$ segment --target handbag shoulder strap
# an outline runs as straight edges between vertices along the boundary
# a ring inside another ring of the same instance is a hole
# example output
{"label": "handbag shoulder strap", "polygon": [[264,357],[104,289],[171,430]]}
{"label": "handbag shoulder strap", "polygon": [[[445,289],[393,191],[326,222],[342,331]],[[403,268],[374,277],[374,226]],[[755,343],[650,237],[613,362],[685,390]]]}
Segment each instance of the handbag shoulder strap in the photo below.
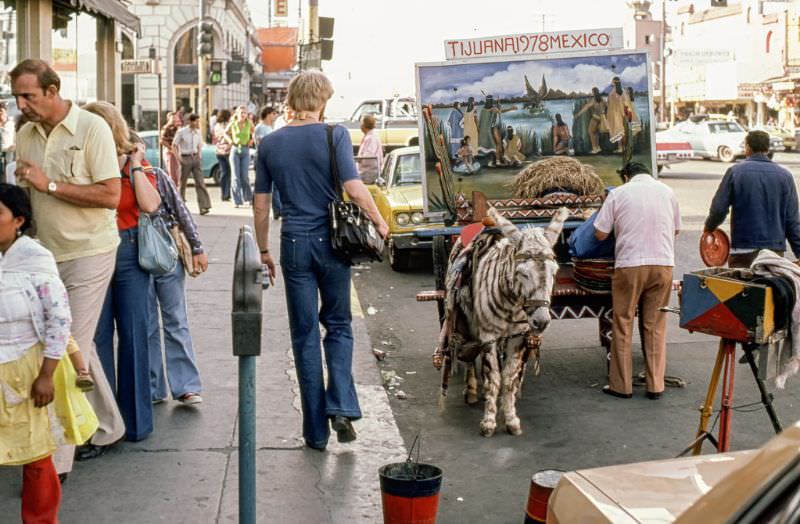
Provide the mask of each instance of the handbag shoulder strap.
{"label": "handbag shoulder strap", "polygon": [[329,124],[326,127],[327,138],[329,153],[330,168],[334,182],[335,190],[340,198],[343,198],[344,190],[340,180],[333,141],[333,134],[334,126]]}

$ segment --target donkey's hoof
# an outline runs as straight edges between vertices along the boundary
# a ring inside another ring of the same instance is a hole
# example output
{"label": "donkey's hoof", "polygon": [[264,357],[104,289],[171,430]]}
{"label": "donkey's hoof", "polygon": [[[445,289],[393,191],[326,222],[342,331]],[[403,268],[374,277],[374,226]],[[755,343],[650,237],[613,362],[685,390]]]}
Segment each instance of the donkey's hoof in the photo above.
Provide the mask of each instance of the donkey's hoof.
{"label": "donkey's hoof", "polygon": [[480,425],[481,430],[480,432],[482,436],[487,437],[492,437],[495,432],[496,426],[496,422],[482,421]]}
{"label": "donkey's hoof", "polygon": [[464,396],[464,400],[466,404],[470,405],[474,405],[478,403],[478,397],[476,392],[473,392],[465,391]]}
{"label": "donkey's hoof", "polygon": [[514,422],[510,422],[506,424],[506,430],[510,435],[518,436],[522,434],[521,424],[518,419]]}

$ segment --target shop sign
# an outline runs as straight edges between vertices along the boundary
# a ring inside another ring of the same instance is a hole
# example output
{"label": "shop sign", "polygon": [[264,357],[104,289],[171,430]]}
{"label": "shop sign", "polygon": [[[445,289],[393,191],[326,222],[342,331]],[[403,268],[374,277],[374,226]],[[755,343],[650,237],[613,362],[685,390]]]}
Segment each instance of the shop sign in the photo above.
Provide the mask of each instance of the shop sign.
{"label": "shop sign", "polygon": [[739,99],[743,99],[752,98],[756,95],[761,93],[762,89],[762,85],[757,83],[740,83],[737,87],[737,95]]}
{"label": "shop sign", "polygon": [[447,60],[494,57],[541,55],[552,53],[619,49],[623,48],[623,33],[621,28],[609,28],[585,30],[539,33],[530,33],[467,39],[445,40],[445,56]]}
{"label": "shop sign", "polygon": [[274,16],[280,18],[284,18],[288,17],[288,0],[274,0]]}
{"label": "shop sign", "polygon": [[714,63],[722,63],[734,61],[735,56],[733,51],[724,49],[676,49],[668,59],[674,65],[704,65]]}
{"label": "shop sign", "polygon": [[773,90],[778,91],[792,91],[795,87],[795,83],[792,81],[782,81],[780,82],[776,82],[772,83]]}
{"label": "shop sign", "polygon": [[150,59],[124,59],[120,61],[122,75],[123,74],[151,74],[155,72],[154,61]]}

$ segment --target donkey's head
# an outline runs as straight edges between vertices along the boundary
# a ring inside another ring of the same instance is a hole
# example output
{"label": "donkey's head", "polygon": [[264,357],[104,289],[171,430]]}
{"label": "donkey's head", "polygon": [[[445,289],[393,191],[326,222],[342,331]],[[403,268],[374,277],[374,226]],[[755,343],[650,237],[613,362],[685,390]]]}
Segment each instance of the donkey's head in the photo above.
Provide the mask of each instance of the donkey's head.
{"label": "donkey's head", "polygon": [[569,214],[566,208],[560,208],[546,228],[537,227],[520,230],[491,207],[489,215],[513,247],[514,266],[513,288],[525,311],[531,331],[535,335],[539,335],[548,327],[550,320],[550,300],[558,267],[553,248],[558,239],[565,221]]}

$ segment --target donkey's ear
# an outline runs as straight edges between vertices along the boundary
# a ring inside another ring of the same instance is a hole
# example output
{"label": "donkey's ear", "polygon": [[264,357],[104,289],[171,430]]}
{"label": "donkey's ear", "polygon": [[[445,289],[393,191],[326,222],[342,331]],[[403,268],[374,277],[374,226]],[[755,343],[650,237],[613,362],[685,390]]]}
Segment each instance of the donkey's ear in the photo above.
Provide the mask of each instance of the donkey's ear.
{"label": "donkey's ear", "polygon": [[519,231],[515,225],[499,213],[494,207],[490,207],[487,212],[488,216],[493,220],[496,226],[501,232],[504,237],[515,238],[519,236]]}
{"label": "donkey's ear", "polygon": [[545,235],[551,246],[555,245],[563,228],[564,223],[569,216],[569,212],[566,207],[561,207],[556,213],[551,220],[545,231]]}

